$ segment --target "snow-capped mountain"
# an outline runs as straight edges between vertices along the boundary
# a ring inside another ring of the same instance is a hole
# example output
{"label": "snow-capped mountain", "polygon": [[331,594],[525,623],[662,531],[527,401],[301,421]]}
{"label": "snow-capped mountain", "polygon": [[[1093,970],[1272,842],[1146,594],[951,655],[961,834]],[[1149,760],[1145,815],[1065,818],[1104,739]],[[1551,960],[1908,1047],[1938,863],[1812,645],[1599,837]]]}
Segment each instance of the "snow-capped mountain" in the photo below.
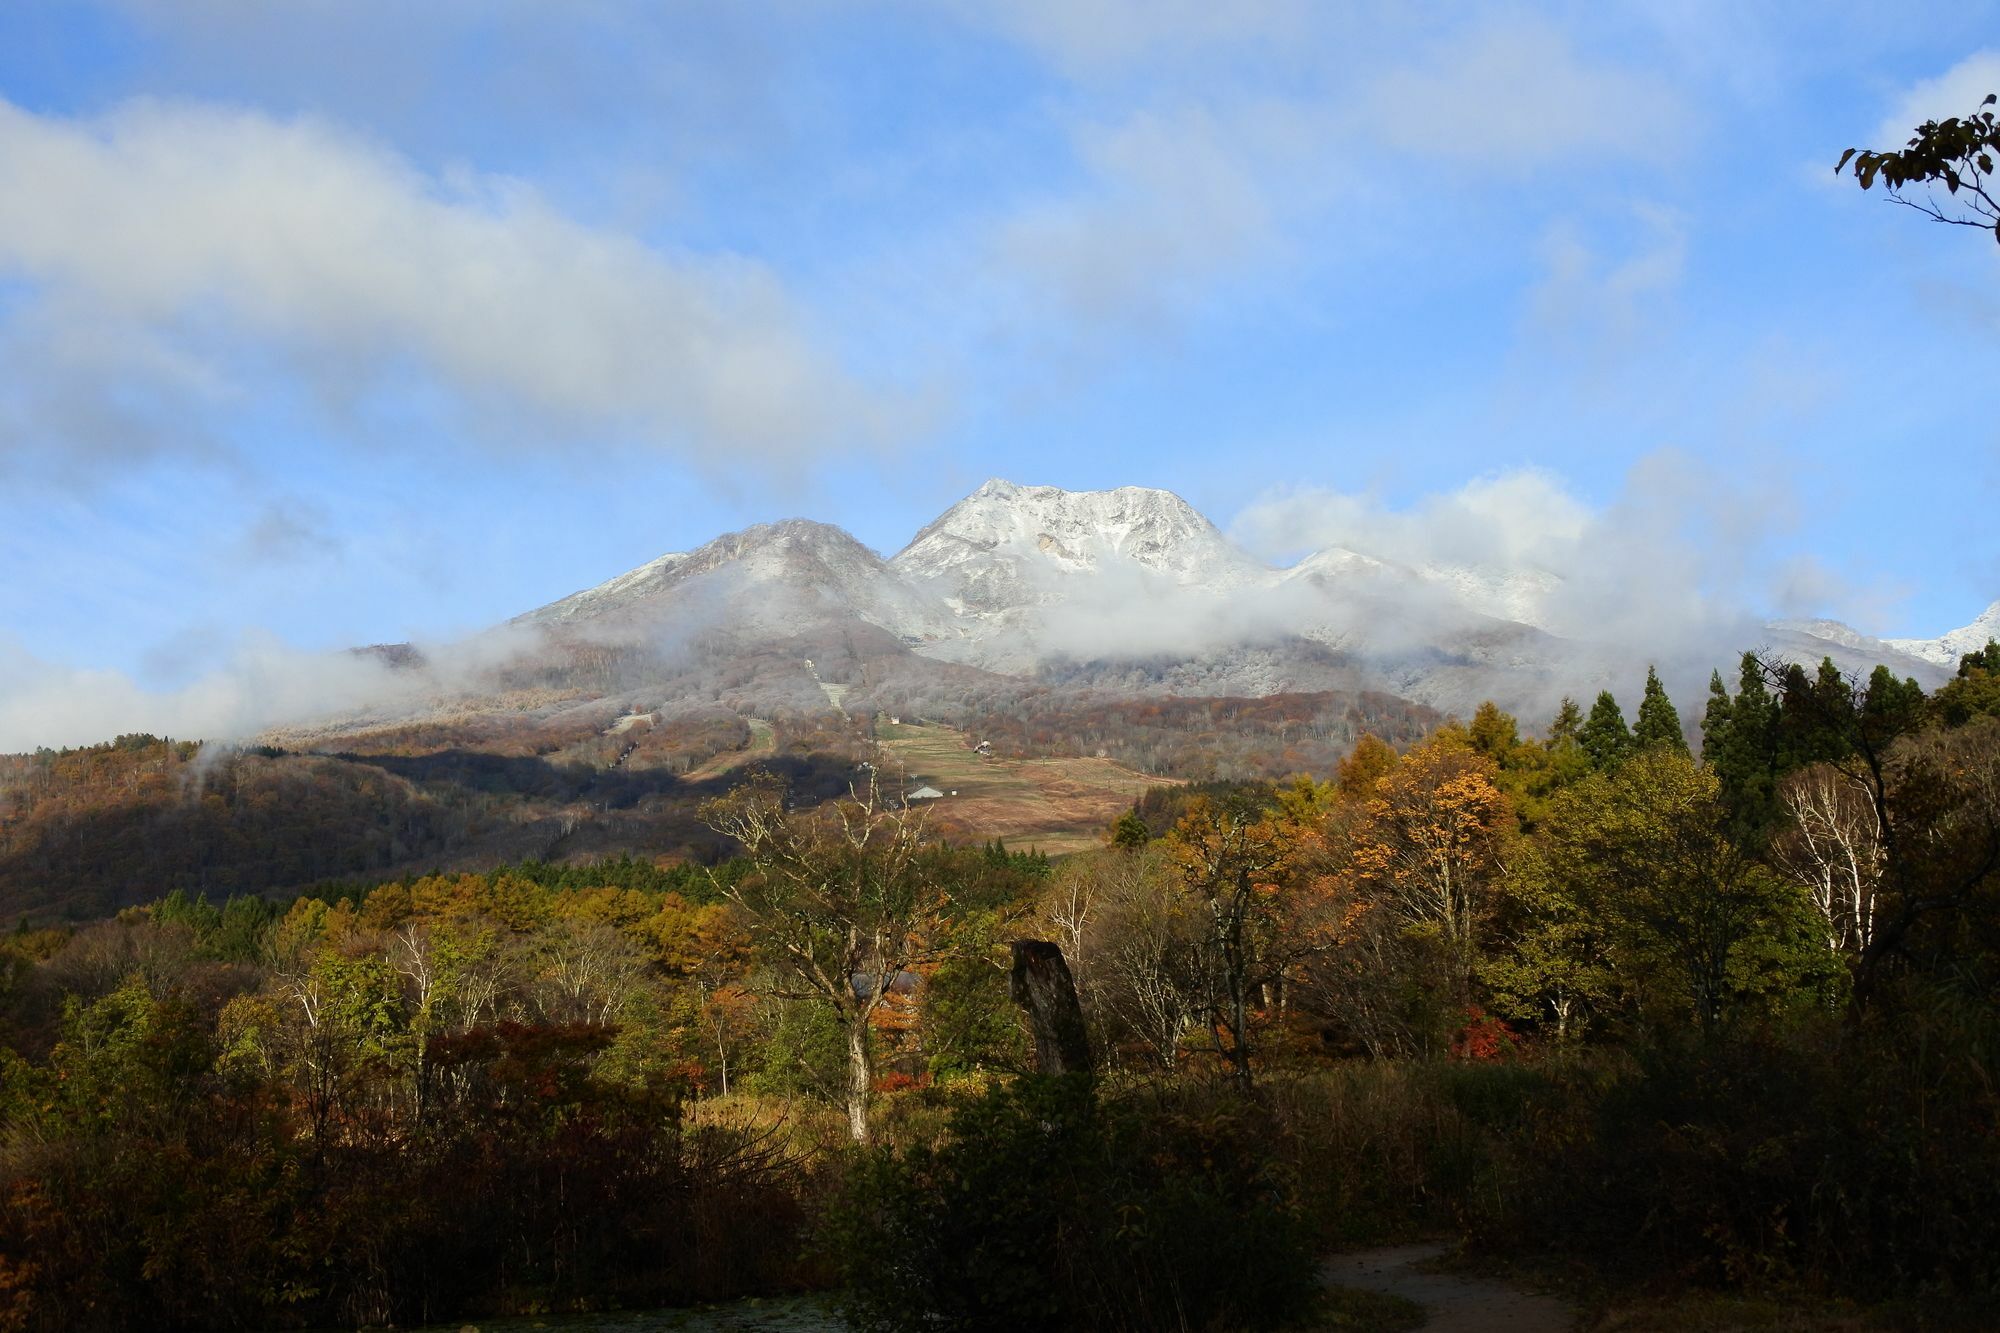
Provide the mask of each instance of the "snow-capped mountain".
{"label": "snow-capped mountain", "polygon": [[837,527],[796,519],[731,533],[690,552],[664,555],[628,573],[517,618],[514,626],[543,629],[565,641],[614,642],[647,650],[704,638],[736,645],[810,640],[861,644],[878,671],[896,654],[913,671],[924,663],[1125,691],[1259,694],[1291,690],[1374,688],[1445,709],[1466,709],[1487,696],[1536,714],[1562,693],[1592,692],[1654,662],[1685,692],[1747,645],[1811,663],[1828,654],[1845,670],[1865,670],[1880,662],[1933,684],[1960,655],[2000,632],[2000,602],[1972,625],[1935,640],[1883,642],[1832,621],[1789,622],[1759,628],[1736,625],[1729,645],[1623,643],[1554,620],[1566,589],[1549,571],[1446,565],[1411,567],[1343,546],[1329,546],[1286,568],[1272,568],[1238,547],[1186,501],[1168,491],[1136,487],[1082,493],[993,480],[953,506],[886,561]]}
{"label": "snow-capped mountain", "polygon": [[933,594],[897,574],[881,557],[836,526],[795,518],[724,535],[689,553],[664,555],[614,579],[515,618],[514,625],[559,628],[597,638],[630,638],[720,624],[732,629],[792,635],[829,619],[853,617],[912,640],[953,633],[954,617]]}
{"label": "snow-capped mountain", "polygon": [[1955,669],[1963,655],[1981,650],[1989,640],[2000,640],[2000,601],[1995,601],[1969,625],[1932,639],[1892,639],[1885,642],[1899,651],[1946,668]]}
{"label": "snow-capped mountain", "polygon": [[1065,600],[1080,577],[1101,576],[1121,568],[1178,586],[1221,589],[1264,581],[1271,571],[1235,546],[1189,503],[1169,491],[1138,487],[1077,493],[1053,487],[1026,487],[996,479],[987,482],[921,531],[890,563],[902,576],[938,589],[957,610],[980,616]]}
{"label": "snow-capped mountain", "polygon": [[1550,600],[1561,584],[1561,578],[1543,569],[1500,569],[1469,565],[1425,564],[1415,572],[1422,581],[1448,590],[1463,607],[1493,618],[1548,630],[1554,628],[1550,615]]}
{"label": "snow-capped mountain", "polygon": [[1378,559],[1344,547],[1334,546],[1315,552],[1280,572],[1282,579],[1315,582],[1324,585],[1357,577],[1378,577],[1410,572]]}

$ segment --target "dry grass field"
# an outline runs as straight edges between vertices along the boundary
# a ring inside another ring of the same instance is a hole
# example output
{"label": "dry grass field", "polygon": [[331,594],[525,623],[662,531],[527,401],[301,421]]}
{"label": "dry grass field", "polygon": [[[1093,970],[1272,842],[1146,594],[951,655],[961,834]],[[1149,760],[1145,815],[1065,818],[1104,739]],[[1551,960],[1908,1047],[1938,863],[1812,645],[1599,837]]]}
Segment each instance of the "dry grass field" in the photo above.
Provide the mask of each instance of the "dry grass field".
{"label": "dry grass field", "polygon": [[885,781],[907,781],[909,788],[927,784],[948,794],[933,804],[932,827],[950,837],[967,840],[1002,839],[1011,848],[1058,855],[1099,846],[1103,829],[1149,787],[1172,784],[1176,779],[1151,776],[1101,758],[1002,759],[979,756],[966,733],[942,725],[878,725]]}
{"label": "dry grass field", "polygon": [[751,732],[751,744],[743,750],[724,751],[684,774],[684,780],[690,783],[705,781],[718,777],[734,769],[770,755],[775,751],[775,732],[770,722],[759,718],[747,718],[746,722]]}

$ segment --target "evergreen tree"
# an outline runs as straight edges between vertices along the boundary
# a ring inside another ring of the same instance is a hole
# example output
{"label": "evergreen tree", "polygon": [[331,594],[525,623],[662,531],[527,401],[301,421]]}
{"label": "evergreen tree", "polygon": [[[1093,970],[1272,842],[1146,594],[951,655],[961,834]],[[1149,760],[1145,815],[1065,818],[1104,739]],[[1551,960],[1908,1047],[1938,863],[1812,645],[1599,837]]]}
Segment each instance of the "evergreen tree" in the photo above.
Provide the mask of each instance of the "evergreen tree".
{"label": "evergreen tree", "polygon": [[1127,810],[1107,829],[1107,839],[1110,845],[1121,849],[1132,850],[1142,847],[1151,839],[1151,832],[1144,820],[1135,810]]}
{"label": "evergreen tree", "polygon": [[1594,768],[1600,771],[1614,770],[1632,751],[1635,743],[1614,694],[1607,690],[1600,692],[1578,734],[1578,740],[1589,757]]}
{"label": "evergreen tree", "polygon": [[1478,706],[1469,728],[1469,736],[1472,747],[1490,758],[1498,765],[1505,766],[1520,743],[1517,720],[1489,700]]}
{"label": "evergreen tree", "polygon": [[[1585,720],[1574,701],[1565,697],[1555,718],[1548,727],[1546,741],[1518,740],[1511,729],[1505,733],[1512,741],[1493,778],[1513,804],[1523,832],[1532,832],[1545,812],[1550,798],[1596,771],[1577,738]],[[1478,736],[1484,732],[1478,715],[1474,721],[1475,746],[1479,745]],[[1498,718],[1510,727],[1513,719],[1495,709]]]}
{"label": "evergreen tree", "polygon": [[1957,674],[1960,679],[1970,678],[1974,672],[2000,673],[2000,641],[1989,639],[1984,648],[1961,656]]}
{"label": "evergreen tree", "polygon": [[1701,757],[1705,766],[1715,769],[1730,743],[1730,725],[1733,713],[1731,696],[1718,670],[1712,672],[1708,700],[1703,716]]}
{"label": "evergreen tree", "polygon": [[1732,830],[1737,837],[1758,841],[1776,818],[1778,707],[1766,685],[1763,665],[1754,652],[1745,652],[1741,660],[1738,691],[1728,708],[1727,726],[1718,728],[1720,739],[1711,751],[1705,738],[1704,757],[1715,770],[1731,815]]}
{"label": "evergreen tree", "polygon": [[1872,673],[1858,704],[1859,724],[1863,734],[1862,743],[1878,754],[1884,752],[1896,738],[1919,730],[1925,722],[1928,709],[1926,696],[1921,686],[1912,678],[1897,679],[1886,666],[1878,665]]}
{"label": "evergreen tree", "polygon": [[1854,690],[1830,659],[1824,657],[1815,674],[1809,677],[1802,666],[1795,664],[1785,670],[1779,702],[1775,770],[1780,775],[1815,763],[1838,761],[1853,752],[1852,732],[1857,718],[1857,701]]}
{"label": "evergreen tree", "polygon": [[1574,700],[1566,695],[1560,702],[1558,712],[1548,728],[1548,745],[1552,750],[1567,743],[1577,743],[1585,718]]}
{"label": "evergreen tree", "polygon": [[1667,748],[1686,754],[1688,749],[1680,719],[1654,669],[1650,665],[1643,697],[1636,716],[1634,739],[1638,749]]}
{"label": "evergreen tree", "polygon": [[[1933,709],[1938,719],[1947,729],[1963,726],[1978,716],[2000,716],[2000,643],[1990,640],[1983,650],[1962,655],[1956,678],[1941,688],[1933,698]],[[1871,682],[1871,699],[1875,693]]]}

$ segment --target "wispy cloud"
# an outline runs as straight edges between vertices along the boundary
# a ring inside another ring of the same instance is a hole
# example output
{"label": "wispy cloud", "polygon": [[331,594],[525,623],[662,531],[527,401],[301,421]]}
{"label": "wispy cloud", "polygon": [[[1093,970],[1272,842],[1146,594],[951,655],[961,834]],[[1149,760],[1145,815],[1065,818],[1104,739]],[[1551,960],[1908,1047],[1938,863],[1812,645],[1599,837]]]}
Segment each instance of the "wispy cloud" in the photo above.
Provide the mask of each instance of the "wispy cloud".
{"label": "wispy cloud", "polygon": [[1669,81],[1644,68],[1586,56],[1559,27],[1536,19],[1516,18],[1475,27],[1373,80],[1362,102],[1363,115],[1377,141],[1413,157],[1448,161],[1458,170],[1504,174],[1535,170],[1584,158],[1633,158],[1655,162],[1681,151],[1690,125],[1690,111]]}
{"label": "wispy cloud", "polygon": [[[229,338],[246,337],[293,355],[303,378],[333,367],[368,384],[416,368],[447,395],[507,421],[512,439],[636,438],[684,456],[770,463],[884,439],[904,425],[901,404],[848,376],[777,273],[744,256],[667,250],[566,218],[520,181],[465,173],[436,176],[324,123],[199,106],[137,102],[90,121],[46,117],[0,102],[0,175],[35,187],[0,193],[0,269],[34,285],[43,361],[63,395],[55,401],[13,385],[16,442],[30,438],[36,408],[71,408],[44,432],[72,448],[132,440],[148,394],[212,399],[229,391]],[[93,425],[74,410],[95,392],[102,401],[128,407]]]}
{"label": "wispy cloud", "polygon": [[1617,230],[1629,233],[1607,242],[1567,219],[1553,224],[1545,231],[1542,247],[1543,277],[1527,294],[1528,329],[1537,340],[1556,343],[1584,364],[1600,364],[1632,350],[1659,327],[1660,312],[1680,290],[1688,249],[1685,221],[1674,211],[1644,203],[1632,208],[1632,225]]}
{"label": "wispy cloud", "polygon": [[1524,579],[1529,590],[1514,610],[1543,629],[1580,643],[1618,645],[1633,655],[1714,656],[1753,645],[1746,639],[1773,612],[1836,614],[1863,603],[1856,591],[1822,568],[1809,571],[1773,552],[1773,543],[1793,522],[1787,497],[1673,451],[1659,451],[1633,465],[1619,494],[1607,504],[1592,505],[1552,473],[1531,468],[1505,472],[1398,506],[1376,496],[1313,488],[1274,493],[1246,508],[1232,523],[1232,534],[1251,550],[1282,558],[1325,547],[1341,547],[1414,570],[1467,574],[1475,603],[1488,584],[1507,585]]}
{"label": "wispy cloud", "polygon": [[317,559],[338,556],[343,546],[323,506],[309,500],[288,497],[270,501],[245,531],[236,546],[235,555],[259,564],[301,564]]}
{"label": "wispy cloud", "polygon": [[304,653],[267,634],[246,634],[229,650],[223,663],[176,689],[151,689],[120,670],[67,666],[42,660],[14,639],[0,635],[0,753],[101,742],[120,734],[143,732],[180,738],[227,742],[246,740],[272,727],[321,719],[350,719],[434,707],[465,688],[493,689],[488,673],[541,642],[535,632],[501,629],[450,644],[424,645],[425,665],[399,669],[368,653]]}
{"label": "wispy cloud", "polygon": [[[1353,249],[1395,252],[1398,221],[1459,209],[1484,186],[1505,186],[1585,164],[1660,166],[1683,155],[1700,127],[1686,100],[1666,77],[1586,48],[1549,21],[1521,14],[1448,26],[1275,3],[1246,6],[1138,6],[1115,0],[1056,7],[1028,1],[984,13],[1067,70],[1078,94],[1062,104],[1072,169],[1061,187],[1030,194],[993,224],[989,291],[1010,320],[1062,329],[1057,345],[1106,325],[1119,333],[1169,331],[1219,291],[1242,298],[1261,282],[1323,268]],[[1656,209],[1657,248],[1587,277],[1615,301],[1669,280],[1678,258],[1679,225]],[[1578,254],[1570,268],[1584,270],[1597,261]]]}
{"label": "wispy cloud", "polygon": [[1978,109],[1981,100],[1989,94],[2000,93],[2000,49],[1986,49],[1973,53],[1934,78],[1922,80],[1905,90],[1882,120],[1866,146],[1879,149],[1900,149],[1918,126],[1931,120],[1966,115]]}
{"label": "wispy cloud", "polygon": [[1307,0],[1243,0],[1227,5],[1198,0],[972,0],[957,7],[969,21],[995,25],[1075,75],[1088,76],[1117,71],[1137,62],[1185,56],[1192,51],[1208,58],[1234,48],[1302,37],[1313,28],[1314,6]]}
{"label": "wispy cloud", "polygon": [[1267,259],[1278,238],[1277,204],[1270,190],[1264,142],[1241,117],[1223,117],[1201,107],[1170,114],[1141,113],[1113,126],[1085,126],[1077,132],[1077,150],[1090,178],[1083,190],[1033,203],[1001,224],[995,245],[1001,262],[1023,279],[1030,301],[1088,324],[1145,324],[1200,298],[1217,279],[1260,256]]}

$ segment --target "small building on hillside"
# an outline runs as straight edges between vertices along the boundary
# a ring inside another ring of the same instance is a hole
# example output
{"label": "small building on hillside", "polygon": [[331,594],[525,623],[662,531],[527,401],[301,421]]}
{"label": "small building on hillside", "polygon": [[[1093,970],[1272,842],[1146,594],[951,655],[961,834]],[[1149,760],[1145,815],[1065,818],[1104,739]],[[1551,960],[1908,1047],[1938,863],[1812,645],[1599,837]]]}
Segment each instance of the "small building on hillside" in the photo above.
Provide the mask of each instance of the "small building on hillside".
{"label": "small building on hillside", "polygon": [[945,794],[941,791],[926,784],[908,792],[905,799],[912,802],[917,801],[941,799]]}

